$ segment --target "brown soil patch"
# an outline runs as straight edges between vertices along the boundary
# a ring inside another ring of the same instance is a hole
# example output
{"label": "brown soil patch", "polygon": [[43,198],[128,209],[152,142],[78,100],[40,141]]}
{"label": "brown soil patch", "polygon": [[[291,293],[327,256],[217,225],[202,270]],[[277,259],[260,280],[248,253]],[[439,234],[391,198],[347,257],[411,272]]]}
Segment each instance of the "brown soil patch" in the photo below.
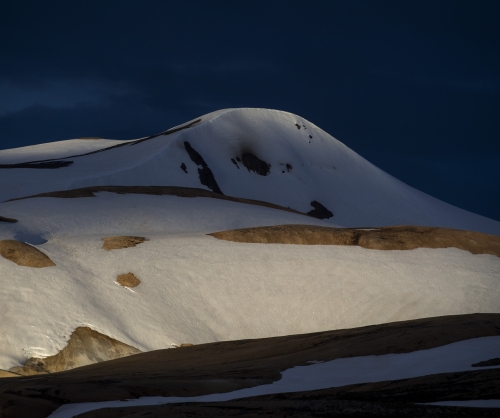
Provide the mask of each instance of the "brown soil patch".
{"label": "brown soil patch", "polygon": [[143,237],[129,236],[116,236],[112,237],[106,237],[101,239],[104,243],[102,248],[109,251],[110,250],[127,248],[136,247],[134,246],[149,240]]}
{"label": "brown soil patch", "polygon": [[34,375],[52,373],[110,360],[140,353],[141,351],[135,348],[87,327],[78,327],[71,335],[67,345],[58,354],[44,358],[39,358],[33,357],[27,360],[23,366],[13,367],[9,371],[27,376]]}
{"label": "brown soil patch", "polygon": [[[0,380],[0,406],[5,418],[22,416],[45,417],[39,410],[43,408],[54,410],[61,404],[135,398],[143,396],[195,396],[213,393],[220,393],[273,382],[280,378],[280,372],[293,366],[304,365],[313,360],[326,361],[346,357],[408,352],[436,347],[471,338],[500,335],[500,314],[471,314],[421,319],[357,328],[252,340],[231,341],[196,345],[183,350],[171,349],[148,352],[46,376],[42,375],[33,378],[27,377]],[[344,391],[354,392],[376,390],[382,391],[392,386],[388,382],[344,387]],[[427,383],[438,382],[437,376],[427,376]],[[470,373],[488,373],[492,370],[478,370]],[[414,393],[425,393],[425,387],[421,386],[422,390]],[[483,395],[479,390],[475,396]]]}
{"label": "brown soil patch", "polygon": [[12,261],[21,266],[40,268],[52,266],[56,264],[45,254],[33,246],[14,240],[4,240],[0,242],[0,255],[9,260]]}
{"label": "brown soil patch", "polygon": [[129,272],[130,273],[119,275],[117,278],[117,282],[121,285],[127,287],[134,288],[132,287],[137,287],[141,282],[134,274]]}
{"label": "brown soil patch", "polygon": [[17,223],[18,221],[17,219],[11,218],[0,216],[0,222]]}
{"label": "brown soil patch", "polygon": [[170,195],[189,198],[201,197],[206,198],[211,198],[266,207],[303,215],[307,214],[285,207],[267,202],[228,196],[202,189],[195,188],[168,186],[95,186],[69,190],[49,192],[21,198],[11,199],[7,201],[13,201],[26,199],[43,197],[62,198],[77,198],[94,197],[97,192],[108,192],[120,194],[136,194],[159,195]]}
{"label": "brown soil patch", "polygon": [[368,249],[389,250],[407,250],[419,248],[444,248],[453,247],[468,251],[474,254],[490,254],[500,257],[500,237],[472,231],[466,231],[444,228],[413,226],[406,226],[384,227],[372,229],[335,228],[329,227],[306,225],[281,225],[275,226],[248,228],[218,232],[209,234],[219,239],[236,242],[274,244],[329,245],[348,245],[353,246],[357,245]]}

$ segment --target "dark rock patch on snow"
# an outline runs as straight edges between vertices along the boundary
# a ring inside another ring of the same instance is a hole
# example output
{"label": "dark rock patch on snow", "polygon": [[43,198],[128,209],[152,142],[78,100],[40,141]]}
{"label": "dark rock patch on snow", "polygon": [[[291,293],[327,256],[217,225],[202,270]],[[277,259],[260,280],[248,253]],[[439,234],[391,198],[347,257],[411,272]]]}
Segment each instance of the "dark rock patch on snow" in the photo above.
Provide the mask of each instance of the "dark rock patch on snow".
{"label": "dark rock patch on snow", "polygon": [[238,164],[234,158],[231,158],[232,163],[239,169],[239,165]]}
{"label": "dark rock patch on snow", "polygon": [[216,193],[223,194],[219,187],[211,170],[206,163],[201,155],[192,147],[188,141],[184,141],[184,146],[192,161],[199,166],[202,166],[198,170],[199,178],[202,185],[204,185]]}
{"label": "dark rock patch on snow", "polygon": [[261,160],[253,154],[248,152],[243,154],[241,158],[243,165],[249,170],[247,171],[252,171],[262,176],[268,175],[270,171],[270,164],[266,163],[265,161]]}
{"label": "dark rock patch on snow", "polygon": [[186,163],[182,163],[180,167],[185,173],[188,173],[187,168],[185,164]]}
{"label": "dark rock patch on snow", "polygon": [[0,216],[0,222],[15,223],[19,222],[18,221],[17,219],[11,218]]}
{"label": "dark rock patch on snow", "polygon": [[287,171],[289,172],[292,168],[291,164],[287,163],[286,166]]}
{"label": "dark rock patch on snow", "polygon": [[311,201],[311,205],[314,209],[306,213],[310,216],[320,219],[327,219],[333,217],[333,213],[325,207],[320,203],[316,201]]}
{"label": "dark rock patch on snow", "polygon": [[57,160],[49,160],[51,161],[37,162],[29,162],[13,164],[0,164],[0,169],[14,169],[18,168],[33,169],[55,169],[67,167],[73,164],[73,161]]}
{"label": "dark rock patch on snow", "polygon": [[500,358],[495,358],[486,361],[482,361],[471,365],[473,367],[483,367],[500,366]]}
{"label": "dark rock patch on snow", "polygon": [[223,194],[218,185],[212,172],[208,166],[207,167],[199,168],[198,169],[199,176],[201,184],[206,186],[210,189],[216,193],[218,193]]}
{"label": "dark rock patch on snow", "polygon": [[184,144],[186,150],[189,156],[194,163],[198,165],[203,167],[207,167],[207,165],[202,156],[192,147],[188,141],[185,141]]}
{"label": "dark rock patch on snow", "polygon": [[301,127],[297,122],[295,125],[297,128],[298,129],[299,129],[300,131]]}

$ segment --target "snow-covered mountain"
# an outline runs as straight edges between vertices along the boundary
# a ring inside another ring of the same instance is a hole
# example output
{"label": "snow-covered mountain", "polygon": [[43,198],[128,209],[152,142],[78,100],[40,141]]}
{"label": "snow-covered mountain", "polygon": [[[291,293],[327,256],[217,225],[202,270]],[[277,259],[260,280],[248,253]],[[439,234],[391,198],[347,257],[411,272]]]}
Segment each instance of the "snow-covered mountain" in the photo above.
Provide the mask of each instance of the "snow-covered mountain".
{"label": "snow-covered mountain", "polygon": [[0,152],[0,201],[56,190],[65,190],[98,185],[151,185],[207,188],[231,196],[262,200],[305,212],[315,210],[310,202],[317,202],[334,215],[328,220],[340,226],[423,225],[466,229],[500,235],[500,223],[462,210],[435,199],[401,182],[374,166],[340,142],[307,120],[286,112],[262,109],[229,109],[211,113],[155,136],[129,141],[91,140],[71,140]]}
{"label": "snow-covered mountain", "polygon": [[[441,315],[480,312],[500,312],[500,258],[486,254],[475,255],[456,248],[420,248],[409,251],[384,251],[333,245],[250,244],[222,241],[206,234],[230,229],[285,224],[302,224],[353,227],[370,227],[405,224],[450,227],[500,235],[500,223],[453,207],[418,191],[383,172],[313,124],[297,116],[283,112],[260,109],[231,109],[212,113],[157,135],[130,141],[78,139],[0,152],[0,216],[19,222],[0,222],[0,243],[6,247],[0,258],[0,369],[20,365],[28,358],[53,355],[64,347],[70,335],[78,326],[87,326],[145,352],[178,344],[293,334]],[[26,242],[50,258],[53,265],[31,267],[21,259],[26,256],[20,249],[20,264],[13,261],[13,241]],[[133,186],[169,186],[204,189],[216,194],[196,192],[197,197],[133,188]],[[103,248],[103,239],[116,236],[145,238],[132,245],[110,250]],[[21,199],[30,195],[95,186],[131,186],[127,189],[107,188]],[[119,276],[130,273],[141,281],[138,287],[120,286]],[[238,199],[218,199],[213,196],[252,199],[261,203]]]}

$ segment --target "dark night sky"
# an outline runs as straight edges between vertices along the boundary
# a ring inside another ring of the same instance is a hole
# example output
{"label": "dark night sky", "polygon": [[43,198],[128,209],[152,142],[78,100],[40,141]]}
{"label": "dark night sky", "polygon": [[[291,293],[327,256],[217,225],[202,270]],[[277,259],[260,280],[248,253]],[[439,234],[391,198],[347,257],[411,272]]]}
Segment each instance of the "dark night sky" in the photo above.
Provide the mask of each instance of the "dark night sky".
{"label": "dark night sky", "polygon": [[209,112],[227,107],[261,107],[285,110],[305,117],[381,168],[414,187],[460,207],[500,221],[500,11],[500,1],[400,1],[321,1],[233,0],[167,1],[153,0],[131,1],[39,1],[7,0],[0,6],[0,149],[10,148],[83,136],[129,139],[149,135]]}

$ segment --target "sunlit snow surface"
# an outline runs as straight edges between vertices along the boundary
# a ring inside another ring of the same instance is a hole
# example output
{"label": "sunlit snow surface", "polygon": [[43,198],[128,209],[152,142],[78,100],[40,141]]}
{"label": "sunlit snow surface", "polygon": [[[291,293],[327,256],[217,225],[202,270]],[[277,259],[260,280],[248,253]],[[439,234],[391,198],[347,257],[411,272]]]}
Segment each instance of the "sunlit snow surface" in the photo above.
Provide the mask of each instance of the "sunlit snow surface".
{"label": "sunlit snow surface", "polygon": [[[96,197],[71,199],[43,198],[22,200],[0,204],[0,211],[5,216],[15,216],[20,222],[0,226],[0,239],[11,239],[22,233],[47,239],[47,243],[37,246],[55,262],[56,266],[39,269],[21,267],[0,256],[0,298],[7,308],[1,310],[0,368],[6,369],[21,364],[32,355],[53,355],[65,346],[71,332],[80,325],[89,324],[98,331],[143,350],[160,349],[187,342],[196,344],[215,341],[276,336],[352,327],[439,315],[499,311],[500,289],[500,258],[490,255],[476,255],[457,249],[420,249],[409,251],[378,251],[356,247],[234,243],[215,239],[205,233],[235,228],[288,223],[323,224],[319,220],[287,212],[207,198],[184,198],[171,196],[119,195],[111,193],[98,193]],[[116,235],[143,235],[150,240],[133,248],[110,251],[103,250],[101,238]],[[132,272],[142,281],[133,293],[115,283],[117,275]]]}
{"label": "sunlit snow surface", "polygon": [[[63,348],[75,327],[89,324],[96,330],[142,350],[162,349],[175,344],[266,337],[354,327],[422,317],[480,312],[500,312],[500,258],[490,255],[476,255],[456,249],[420,249],[409,251],[378,251],[356,247],[248,244],[220,241],[205,234],[228,229],[281,224],[303,224],[368,227],[399,224],[446,226],[500,234],[500,223],[450,206],[408,186],[373,166],[353,151],[310,122],[290,113],[260,109],[229,109],[202,116],[201,121],[190,128],[137,143],[106,140],[69,140],[0,152],[0,165],[71,156],[101,150],[108,145],[127,145],[71,159],[73,165],[56,169],[0,169],[0,200],[49,191],[96,185],[162,185],[205,188],[199,181],[198,168],[185,151],[185,140],[204,157],[224,194],[272,202],[305,212],[311,210],[310,201],[317,200],[334,212],[334,217],[323,221],[293,213],[214,199],[97,193],[96,197],[69,199],[37,198],[0,203],[0,216],[18,219],[18,224],[0,223],[0,240],[14,239],[35,245],[55,262],[56,266],[39,269],[21,267],[0,256],[0,369],[23,364],[28,357],[53,355]],[[144,236],[150,240],[133,248],[104,252],[101,238],[118,235]],[[261,176],[230,160],[248,151],[271,164],[270,175]],[[116,284],[117,275],[132,272],[142,281],[132,292]],[[186,164],[187,175],[179,166]],[[290,172],[282,164],[291,164]]]}
{"label": "sunlit snow surface", "polygon": [[[391,354],[379,356],[370,356],[346,358],[305,366],[299,366],[284,371],[280,380],[271,384],[258,386],[226,393],[191,397],[147,397],[125,401],[113,401],[64,405],[57,410],[48,418],[68,418],[89,411],[109,407],[120,407],[154,405],[185,402],[215,402],[270,394],[316,390],[349,385],[353,384],[412,378],[433,374],[477,370],[470,365],[497,356],[500,351],[500,336],[494,336],[467,340],[431,349],[418,351],[402,354]],[[498,402],[475,406],[491,407],[500,407]],[[500,366],[483,368],[498,368]],[[443,405],[448,403],[439,402]]]}

